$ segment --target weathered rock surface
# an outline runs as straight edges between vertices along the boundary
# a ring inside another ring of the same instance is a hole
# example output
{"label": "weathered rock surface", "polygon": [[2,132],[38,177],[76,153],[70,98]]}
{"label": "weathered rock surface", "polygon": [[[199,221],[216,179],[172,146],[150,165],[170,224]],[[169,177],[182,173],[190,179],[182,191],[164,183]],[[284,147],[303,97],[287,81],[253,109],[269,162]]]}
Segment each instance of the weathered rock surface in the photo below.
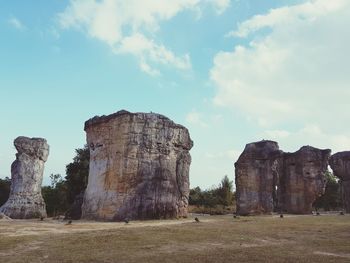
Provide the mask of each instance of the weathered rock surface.
{"label": "weathered rock surface", "polygon": [[312,212],[312,205],[317,198],[321,196],[324,192],[326,184],[325,172],[327,171],[328,161],[331,151],[327,149],[326,150],[322,150],[309,146],[304,146],[294,153],[284,153],[283,158],[282,171],[280,172],[279,201],[283,211],[296,214],[308,214]]}
{"label": "weathered rock surface", "polygon": [[161,115],[152,113],[131,113],[124,110],[111,115],[92,118],[85,123],[85,130],[87,134],[87,140],[90,150],[90,164],[88,185],[85,194],[82,209],[82,218],[101,220],[148,219],[183,217],[187,216],[187,211],[189,192],[189,168],[191,161],[189,151],[192,147],[193,143],[186,128]]}
{"label": "weathered rock surface", "polygon": [[18,152],[16,155],[16,160],[12,163],[11,170],[11,188],[9,198],[5,204],[0,209],[1,212],[14,219],[24,219],[41,217],[46,217],[46,210],[44,201],[41,194],[41,188],[43,176],[44,166],[49,154],[49,146],[45,139],[39,138],[19,137],[15,139],[14,144]]}
{"label": "weathered rock surface", "polygon": [[346,151],[344,152],[340,152],[335,154],[331,156],[330,161],[330,165],[333,171],[334,175],[338,177],[340,179],[342,194],[343,204],[346,212],[350,214],[350,151]]}
{"label": "weathered rock surface", "polygon": [[235,164],[235,171],[236,177],[235,181],[236,185],[237,213],[241,215],[270,213],[273,212],[274,206],[275,186],[278,180],[277,159],[282,153],[279,149],[277,142],[271,141],[262,141],[258,142],[247,144],[243,152]]}
{"label": "weathered rock surface", "polygon": [[269,213],[274,211],[301,214],[307,214],[312,212],[312,205],[315,200],[324,193],[326,180],[325,179],[325,173],[327,170],[330,150],[322,150],[309,146],[305,146],[294,153],[285,153],[279,150],[277,142],[271,141],[262,141],[248,144],[247,145],[235,165],[237,213],[241,215]]}

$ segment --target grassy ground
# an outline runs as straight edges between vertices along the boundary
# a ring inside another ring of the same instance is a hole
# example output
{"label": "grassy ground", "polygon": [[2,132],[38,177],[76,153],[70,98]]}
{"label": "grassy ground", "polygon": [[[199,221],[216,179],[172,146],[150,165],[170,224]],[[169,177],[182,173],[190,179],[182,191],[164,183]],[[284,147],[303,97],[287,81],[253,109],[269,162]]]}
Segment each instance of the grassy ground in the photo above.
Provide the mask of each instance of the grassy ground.
{"label": "grassy ground", "polygon": [[282,218],[275,216],[243,217],[234,220],[231,216],[206,216],[200,217],[200,223],[195,223],[193,219],[157,221],[118,223],[75,222],[71,225],[51,220],[41,222],[37,221],[19,220],[0,222],[0,262],[10,263],[17,262],[143,262],[239,262],[350,262],[350,216],[328,215],[319,216],[286,216]]}

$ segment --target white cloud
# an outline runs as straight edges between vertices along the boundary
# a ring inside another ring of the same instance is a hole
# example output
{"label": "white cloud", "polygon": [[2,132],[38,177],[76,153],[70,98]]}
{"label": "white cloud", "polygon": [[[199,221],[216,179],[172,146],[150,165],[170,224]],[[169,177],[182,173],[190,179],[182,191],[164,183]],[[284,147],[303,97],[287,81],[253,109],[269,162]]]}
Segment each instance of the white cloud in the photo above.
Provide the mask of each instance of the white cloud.
{"label": "white cloud", "polygon": [[241,153],[240,151],[236,150],[226,150],[228,151],[216,152],[206,152],[204,156],[208,159],[226,159],[232,161],[233,161],[237,160]]}
{"label": "white cloud", "polygon": [[192,10],[196,12],[202,5],[212,3],[217,12],[222,13],[229,5],[229,0],[174,0],[170,1],[158,0],[145,0],[141,1],[135,0],[103,0],[99,1],[95,0],[71,0],[69,5],[63,12],[58,15],[58,20],[61,27],[65,29],[75,28],[84,32],[91,37],[107,43],[116,53],[127,53],[135,55],[139,60],[140,69],[145,72],[152,75],[159,75],[160,71],[154,68],[160,64],[171,66],[181,70],[187,70],[191,68],[190,58],[188,54],[178,55],[161,44],[155,42],[155,36],[160,27],[160,23],[171,19],[181,12],[188,10]]}
{"label": "white cloud", "polygon": [[208,0],[213,4],[215,8],[217,13],[220,14],[222,14],[230,5],[230,0]]}
{"label": "white cloud", "polygon": [[125,37],[121,42],[120,47],[116,48],[115,51],[117,53],[127,53],[136,55],[140,61],[140,68],[147,73],[154,75],[158,75],[160,72],[152,68],[147,61],[159,64],[167,65],[171,65],[178,69],[185,70],[191,68],[191,64],[190,59],[188,54],[181,56],[175,56],[174,53],[169,50],[167,50],[165,46],[157,44],[154,41],[147,38],[143,35],[138,33],[129,37]]}
{"label": "white cloud", "polygon": [[285,130],[266,130],[265,133],[268,137],[273,139],[274,140],[282,138],[287,138],[290,134],[291,133]]}
{"label": "white cloud", "polygon": [[192,125],[198,126],[204,128],[208,127],[208,125],[203,119],[202,114],[196,111],[191,111],[193,112],[188,113],[186,117],[186,122]]}
{"label": "white cloud", "polygon": [[285,131],[265,131],[262,136],[263,138],[278,141],[282,150],[289,151],[295,151],[304,145],[309,145],[323,149],[330,148],[333,152],[333,153],[350,149],[350,137],[343,134],[337,133],[328,133],[321,129],[318,125],[314,124],[308,124],[298,130],[293,132]]}
{"label": "white cloud", "polygon": [[227,158],[231,161],[236,162],[241,154],[242,152],[238,150],[232,149],[234,150],[228,150],[226,153]]}
{"label": "white cloud", "polygon": [[294,23],[300,23],[302,24],[312,22],[316,20],[321,16],[327,15],[332,12],[336,12],[342,9],[346,4],[346,0],[337,0],[333,1],[319,0],[311,0],[303,4],[292,6],[282,7],[277,9],[273,9],[266,15],[257,15],[250,19],[240,24],[237,31],[232,31],[228,34],[232,36],[244,37],[261,29],[265,27],[273,27],[290,26],[290,22]]}
{"label": "white cloud", "polygon": [[[349,124],[345,120],[350,119],[350,112],[348,106],[350,75],[349,63],[350,59],[350,36],[348,26],[350,22],[350,1],[342,0],[317,0],[298,5],[270,10],[268,14],[255,16],[239,25],[237,30],[233,31],[229,35],[244,37],[251,35],[252,40],[249,44],[237,46],[230,52],[219,52],[214,59],[214,65],[211,70],[210,77],[217,89],[214,99],[215,104],[243,112],[247,117],[269,126],[292,122],[304,125],[315,123],[323,130],[332,129],[339,134],[350,132]],[[267,26],[269,30],[259,31]],[[288,135],[280,133],[281,137]],[[271,130],[282,130],[275,128]]]}
{"label": "white cloud", "polygon": [[21,21],[17,18],[13,16],[13,18],[12,16],[9,20],[8,18],[8,23],[13,27],[16,29],[20,30],[24,30],[25,28],[25,27]]}

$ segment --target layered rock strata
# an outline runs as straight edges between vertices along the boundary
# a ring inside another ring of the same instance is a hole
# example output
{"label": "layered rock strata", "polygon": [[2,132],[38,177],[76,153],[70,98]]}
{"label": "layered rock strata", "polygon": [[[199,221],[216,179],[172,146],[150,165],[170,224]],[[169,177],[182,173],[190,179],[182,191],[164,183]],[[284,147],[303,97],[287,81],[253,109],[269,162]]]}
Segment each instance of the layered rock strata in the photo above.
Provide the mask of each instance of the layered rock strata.
{"label": "layered rock strata", "polygon": [[11,170],[11,188],[9,198],[5,204],[0,209],[1,212],[14,219],[24,219],[42,217],[46,217],[46,209],[44,201],[41,194],[41,189],[43,177],[44,166],[49,154],[49,146],[44,138],[38,138],[17,137],[14,142],[14,145],[18,152],[16,155],[16,160],[12,163]]}
{"label": "layered rock strata", "polygon": [[85,123],[85,129],[90,150],[90,164],[88,184],[85,194],[82,209],[82,218],[100,220],[148,219],[186,217],[189,194],[189,170],[191,159],[189,152],[193,145],[188,130],[184,127],[175,123],[164,116],[152,113],[131,113],[124,110],[111,115],[92,118]]}
{"label": "layered rock strata", "polygon": [[277,142],[269,141],[261,141],[245,145],[245,149],[235,164],[237,212],[242,215],[271,213],[272,211],[300,214],[307,214],[312,212],[312,205],[315,200],[324,193],[326,180],[325,175],[328,165],[328,160],[330,156],[330,150],[322,150],[309,146],[305,146],[294,153],[285,153],[279,150]]}
{"label": "layered rock strata", "polygon": [[347,213],[350,213],[350,151],[346,151],[344,152],[340,152],[335,154],[331,156],[330,161],[330,165],[333,171],[334,175],[338,177],[340,181],[342,196],[343,205]]}
{"label": "layered rock strata", "polygon": [[237,213],[241,215],[256,214],[260,214],[273,212],[274,206],[275,185],[276,185],[278,179],[277,162],[278,157],[282,154],[276,141],[261,141],[259,142],[247,144],[243,152],[235,164],[235,173]]}

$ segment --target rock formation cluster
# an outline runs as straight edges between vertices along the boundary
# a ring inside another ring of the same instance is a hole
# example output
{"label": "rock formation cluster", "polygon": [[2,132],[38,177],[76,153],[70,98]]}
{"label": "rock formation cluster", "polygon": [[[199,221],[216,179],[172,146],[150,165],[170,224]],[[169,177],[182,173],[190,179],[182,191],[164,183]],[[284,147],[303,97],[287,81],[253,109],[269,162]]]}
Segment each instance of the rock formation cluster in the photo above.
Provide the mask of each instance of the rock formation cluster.
{"label": "rock formation cluster", "polygon": [[189,152],[193,145],[188,130],[184,127],[175,123],[164,116],[152,113],[132,113],[125,111],[120,111],[109,116],[95,117],[85,122],[85,129],[90,150],[90,163],[88,185],[86,190],[82,207],[82,218],[88,219],[103,220],[146,219],[165,218],[186,217],[189,194],[189,170],[191,159]]}
{"label": "rock formation cluster", "polygon": [[262,141],[254,143],[249,143],[235,164],[237,204],[237,213],[242,215],[270,213],[274,211],[301,214],[312,213],[312,204],[317,198],[323,194],[326,182],[325,175],[328,165],[328,160],[330,156],[330,150],[322,150],[309,146],[305,146],[294,153],[285,153],[279,149],[277,142],[271,141]]}
{"label": "rock formation cluster", "polygon": [[335,176],[337,176],[340,180],[341,187],[342,193],[342,198],[344,205],[345,211],[350,214],[350,151],[346,151],[344,152],[340,152],[335,154],[331,156],[330,161],[330,165],[332,169]]}
{"label": "rock formation cluster", "polygon": [[9,198],[5,204],[0,208],[0,212],[14,219],[24,219],[42,217],[46,217],[46,209],[44,201],[41,194],[41,188],[43,177],[44,166],[49,154],[49,146],[45,139],[39,138],[17,137],[14,142],[14,145],[18,152],[16,155],[16,160],[12,163],[11,170],[11,186]]}

